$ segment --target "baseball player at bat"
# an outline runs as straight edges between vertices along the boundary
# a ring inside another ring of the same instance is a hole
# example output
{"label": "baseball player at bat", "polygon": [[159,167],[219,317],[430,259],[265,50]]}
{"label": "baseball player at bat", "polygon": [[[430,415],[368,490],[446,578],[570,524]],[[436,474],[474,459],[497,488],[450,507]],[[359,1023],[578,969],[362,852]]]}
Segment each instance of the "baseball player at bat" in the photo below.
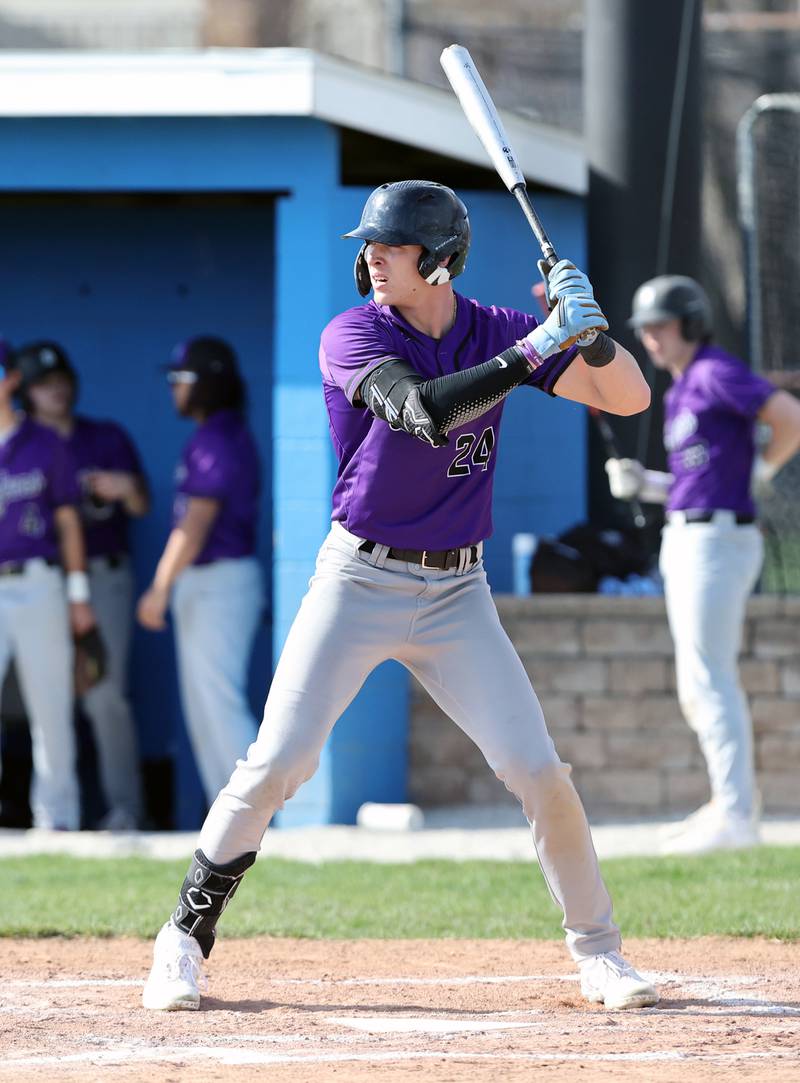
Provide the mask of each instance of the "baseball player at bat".
{"label": "baseball player at bat", "polygon": [[549,273],[554,310],[541,324],[525,313],[480,304],[455,293],[451,282],[464,270],[471,241],[466,207],[451,189],[427,180],[383,184],[368,197],[359,225],[346,235],[360,241],[354,272],[359,293],[372,299],[335,317],[322,333],[319,355],[323,390],[339,467],[333,494],[332,527],[274,675],[258,736],[211,808],[173,915],[157,936],[153,966],[144,991],[144,1006],[159,1009],[197,1008],[202,961],[213,948],[216,921],[255,857],[269,820],[313,773],[332,727],[371,671],[388,658],[402,662],[481,750],[492,770],[518,798],[531,825],[536,854],[553,897],[562,910],[567,945],[580,970],[583,995],[612,1009],[652,1006],[658,994],[623,958],[608,892],[601,877],[584,811],[565,764],[560,761],[529,679],[497,616],[482,563],[483,542],[492,532],[491,495],[504,401],[520,385],[623,413],[639,412],[649,403],[649,391],[635,361],[622,346],[602,369],[586,365],[572,345],[585,328],[608,327],[586,276],[564,260]]}
{"label": "baseball player at bat", "polygon": [[74,461],[62,438],[14,408],[23,378],[14,353],[0,344],[0,676],[13,658],[32,735],[33,776],[30,800],[34,827],[72,831],[80,827],[80,808],[73,721],[72,636],[87,633],[96,623],[90,601],[84,542],[78,511],[80,498]]}
{"label": "baseball player at bat", "polygon": [[[699,283],[685,276],[664,275],[643,283],[635,293],[630,321],[656,368],[670,372],[674,382],[665,397],[664,437],[670,472],[651,471],[635,460],[612,458],[605,464],[614,497],[666,504],[667,521],[659,554],[669,622],[675,647],[678,694],[683,715],[698,737],[709,773],[711,800],[674,829],[664,843],[664,852],[688,854],[757,844],[760,803],[755,785],[751,718],[738,673],[738,659],[747,600],[759,576],[763,554],[763,539],[756,524],[753,490],[768,481],[800,446],[800,402],[749,370],[745,364],[712,344],[711,309],[707,296]],[[753,437],[756,420],[771,426],[771,440],[757,456]]]}
{"label": "baseball player at bat", "polygon": [[[100,780],[108,808],[99,825],[101,829],[136,830],[141,813],[139,758],[134,719],[127,695],[128,658],[133,620],[133,574],[129,556],[128,525],[130,518],[144,516],[149,508],[148,492],[139,455],[128,433],[117,422],[90,418],[74,412],[80,381],[66,350],[57,342],[36,340],[16,351],[16,366],[23,380],[19,388],[20,401],[33,419],[58,433],[66,442],[75,464],[81,496],[80,511],[86,544],[91,598],[106,654],[103,677],[86,690],[76,689],[92,728],[97,751]],[[77,644],[76,656],[83,650],[82,641]]]}

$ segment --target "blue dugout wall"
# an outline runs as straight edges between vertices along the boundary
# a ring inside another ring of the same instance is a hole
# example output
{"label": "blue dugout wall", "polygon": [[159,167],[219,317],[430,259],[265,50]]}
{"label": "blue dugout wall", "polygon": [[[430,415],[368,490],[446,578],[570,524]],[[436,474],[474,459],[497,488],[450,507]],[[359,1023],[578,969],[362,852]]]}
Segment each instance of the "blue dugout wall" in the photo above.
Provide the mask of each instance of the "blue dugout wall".
{"label": "blue dugout wall", "polygon": [[[175,341],[200,330],[229,336],[240,353],[251,396],[251,421],[261,450],[265,483],[259,556],[272,577],[271,608],[255,652],[252,688],[253,709],[260,712],[271,669],[313,570],[314,556],[328,528],[335,465],[320,388],[317,353],[320,330],[337,311],[359,302],[351,275],[356,243],[339,239],[356,221],[369,190],[339,186],[337,131],[312,119],[151,118],[0,120],[0,217],[8,257],[0,268],[3,304],[0,330],[13,342],[46,335],[64,341],[82,376],[81,406],[87,413],[117,419],[130,430],[142,453],[154,492],[154,512],[133,528],[138,588],[146,586],[169,528],[173,467],[189,428],[173,416],[166,389],[155,368]],[[524,391],[507,406],[495,494],[495,537],[487,548],[487,568],[496,591],[511,586],[510,536],[517,530],[555,531],[584,515],[584,422],[579,408]],[[334,730],[316,775],[276,819],[281,824],[352,821],[361,801],[405,799],[408,678],[398,666],[389,663],[374,673]],[[136,630],[131,681],[143,756],[176,758],[175,821],[182,829],[198,826],[205,808],[177,703],[172,638]],[[468,270],[456,285],[461,292],[487,301],[529,308],[536,249],[513,201],[500,192],[462,192],[470,208],[475,238]],[[580,260],[584,251],[580,201],[548,195],[537,202],[557,246]]]}

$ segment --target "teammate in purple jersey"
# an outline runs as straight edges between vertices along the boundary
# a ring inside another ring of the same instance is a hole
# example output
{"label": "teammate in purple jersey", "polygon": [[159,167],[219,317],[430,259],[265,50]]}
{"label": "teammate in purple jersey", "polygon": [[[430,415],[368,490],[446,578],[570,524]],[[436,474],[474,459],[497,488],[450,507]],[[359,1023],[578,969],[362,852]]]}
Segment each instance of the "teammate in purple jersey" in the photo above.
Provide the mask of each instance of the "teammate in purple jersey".
{"label": "teammate in purple jersey", "polygon": [[255,552],[260,490],[260,467],[256,445],[244,415],[245,392],[234,352],[228,343],[213,337],[196,337],[178,346],[167,369],[177,413],[195,421],[198,426],[184,449],[177,472],[172,529],[152,583],[138,604],[138,619],[147,629],[162,630],[170,597],[175,624],[181,697],[194,754],[209,806],[224,785],[238,757],[243,756],[258,730],[246,693],[249,660],[264,601],[262,573]]}
{"label": "teammate in purple jersey", "polygon": [[54,430],[66,441],[75,464],[81,495],[80,512],[86,542],[91,597],[107,656],[107,674],[82,697],[82,705],[92,727],[97,750],[100,780],[108,807],[98,827],[111,830],[136,830],[141,814],[141,791],[138,749],[134,721],[127,694],[128,660],[133,619],[133,575],[129,556],[128,519],[145,515],[149,509],[148,491],[139,456],[128,434],[116,422],[89,418],[74,413],[79,378],[64,348],[53,341],[36,341],[20,349],[15,357],[24,381],[19,388],[23,406],[36,421]]}
{"label": "teammate in purple jersey", "polygon": [[320,350],[322,381],[339,468],[333,499],[332,529],[319,554],[315,575],[288,637],[271,686],[258,736],[209,811],[177,908],[156,939],[153,968],[144,990],[145,1007],[169,1010],[198,1007],[201,960],[211,952],[217,919],[251,864],[271,817],[315,771],[326,736],[371,671],[387,658],[402,662],[481,749],[491,767],[523,804],[546,880],[563,913],[568,946],[580,969],[583,995],[614,1009],[655,1004],[658,994],[619,954],[620,940],[579,797],[547,731],[538,700],[493,605],[482,562],[482,543],[491,531],[491,492],[504,399],[520,384],[625,414],[646,408],[650,394],[634,360],[621,346],[611,358],[589,349],[588,362],[571,348],[579,333],[608,327],[586,276],[566,260],[555,266],[548,281],[554,310],[541,326],[531,315],[478,304],[454,293],[450,281],[464,269],[471,237],[466,208],[453,191],[433,181],[385,184],[372,193],[352,236],[362,241],[355,268],[358,291],[374,299],[337,317],[323,331]]}
{"label": "teammate in purple jersey", "polygon": [[[613,496],[666,504],[667,514],[660,555],[669,623],[675,646],[678,693],[683,715],[698,737],[710,778],[711,800],[667,834],[664,852],[686,854],[753,845],[758,842],[760,803],[755,782],[751,717],[738,674],[738,658],[747,601],[760,572],[764,549],[751,493],[754,484],[766,482],[800,448],[800,402],[749,370],[744,363],[711,344],[711,307],[702,286],[688,277],[667,275],[645,282],[635,293],[631,322],[656,367],[671,374],[674,382],[665,397],[664,437],[670,472],[647,470],[634,459],[612,459],[606,464]],[[771,427],[770,440],[758,456],[753,433],[757,420]]]}
{"label": "teammate in purple jersey", "polygon": [[[56,434],[14,410],[14,401],[23,379],[13,353],[4,348],[0,363],[0,673],[4,673],[13,657],[31,730],[33,767],[31,806],[35,828],[73,830],[81,825],[73,720],[71,632],[78,635],[94,627],[95,618],[89,599],[83,535],[77,509],[79,498],[74,466],[68,449]],[[62,569],[66,572],[66,591]]]}

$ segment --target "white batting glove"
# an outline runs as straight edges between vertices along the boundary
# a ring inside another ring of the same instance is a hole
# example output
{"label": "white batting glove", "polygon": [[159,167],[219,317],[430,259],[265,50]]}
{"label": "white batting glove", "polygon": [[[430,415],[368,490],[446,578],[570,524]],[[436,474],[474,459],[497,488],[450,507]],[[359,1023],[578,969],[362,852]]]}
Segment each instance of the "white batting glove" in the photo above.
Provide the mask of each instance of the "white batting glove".
{"label": "white batting glove", "polygon": [[670,489],[675,479],[671,473],[646,469],[641,463],[633,459],[621,459],[611,458],[606,461],[605,468],[609,478],[610,491],[616,499],[629,500],[636,498],[646,503],[666,504]]}
{"label": "white batting glove", "polygon": [[605,466],[609,481],[609,486],[612,496],[621,500],[630,500],[639,496],[644,482],[645,468],[641,463],[634,459],[625,458],[621,459],[611,458],[606,461]]}
{"label": "white batting glove", "polygon": [[757,453],[754,458],[750,479],[750,491],[752,496],[757,499],[765,499],[772,490],[771,482],[778,471],[779,467],[765,460],[761,454]]}

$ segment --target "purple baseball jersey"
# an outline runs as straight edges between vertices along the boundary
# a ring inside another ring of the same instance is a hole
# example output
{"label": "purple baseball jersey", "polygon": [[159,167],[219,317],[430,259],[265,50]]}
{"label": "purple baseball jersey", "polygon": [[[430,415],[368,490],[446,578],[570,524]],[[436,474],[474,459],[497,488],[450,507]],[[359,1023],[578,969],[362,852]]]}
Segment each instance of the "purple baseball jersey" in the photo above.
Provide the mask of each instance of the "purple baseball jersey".
{"label": "purple baseball jersey", "polygon": [[58,561],[60,557],[54,518],[55,509],[62,506],[79,504],[80,498],[74,461],[66,444],[54,431],[26,418],[8,440],[0,446],[0,563],[21,562],[35,557]]}
{"label": "purple baseball jersey", "polygon": [[80,508],[88,557],[119,555],[128,552],[128,516],[121,501],[107,502],[94,498],[87,487],[87,475],[94,471],[116,471],[143,476],[143,471],[139,455],[128,434],[117,424],[111,421],[102,421],[76,416],[73,432],[66,440],[76,465],[81,496]]}
{"label": "purple baseball jersey", "polygon": [[[509,309],[485,306],[457,295],[455,325],[438,341],[413,328],[393,307],[379,305],[373,300],[340,314],[323,330],[319,356],[332,439],[339,463],[331,517],[357,536],[400,548],[449,549],[476,543],[492,534],[491,501],[503,401],[477,419],[449,432],[449,445],[436,449],[404,432],[393,430],[364,407],[352,405],[355,394],[368,373],[387,359],[400,358],[410,363],[423,378],[432,378],[473,367],[495,357],[537,326],[535,317]],[[574,348],[551,356],[524,382],[549,394],[576,354]]]}
{"label": "purple baseball jersey", "polygon": [[173,526],[185,516],[188,497],[209,498],[219,501],[220,509],[204,546],[194,563],[205,564],[218,560],[252,556],[255,551],[260,485],[260,464],[256,445],[245,419],[237,410],[223,410],[215,413],[200,425],[184,449],[176,474],[176,496],[173,509]]}
{"label": "purple baseball jersey", "polygon": [[668,467],[674,477],[667,506],[669,510],[708,510],[725,509],[746,515],[754,515],[754,506],[750,494],[750,478],[754,455],[754,432],[756,415],[776,388],[768,381],[752,373],[743,362],[716,347],[704,346],[665,395],[664,439],[668,455]]}

